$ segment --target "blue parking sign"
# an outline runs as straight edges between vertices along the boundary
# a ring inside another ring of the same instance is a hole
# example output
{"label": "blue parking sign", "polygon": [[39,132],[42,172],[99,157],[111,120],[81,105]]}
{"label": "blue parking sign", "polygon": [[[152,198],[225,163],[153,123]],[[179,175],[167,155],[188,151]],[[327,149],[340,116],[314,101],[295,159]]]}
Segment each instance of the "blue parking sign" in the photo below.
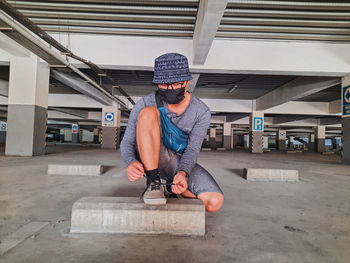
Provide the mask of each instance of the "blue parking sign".
{"label": "blue parking sign", "polygon": [[263,131],[264,125],[264,118],[262,117],[254,117],[253,120],[253,131]]}
{"label": "blue parking sign", "polygon": [[349,116],[350,114],[350,86],[347,86],[342,88],[342,115],[345,116]]}

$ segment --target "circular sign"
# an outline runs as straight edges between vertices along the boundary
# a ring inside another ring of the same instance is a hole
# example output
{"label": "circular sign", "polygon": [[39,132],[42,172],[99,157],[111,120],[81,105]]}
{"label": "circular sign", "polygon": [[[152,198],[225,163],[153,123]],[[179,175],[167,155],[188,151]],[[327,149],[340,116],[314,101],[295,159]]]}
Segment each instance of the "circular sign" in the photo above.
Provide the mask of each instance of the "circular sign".
{"label": "circular sign", "polygon": [[108,113],[105,113],[105,119],[106,121],[110,121],[110,122],[114,120],[114,113],[110,112],[106,112]]}
{"label": "circular sign", "polygon": [[344,99],[346,103],[350,103],[350,87],[349,87],[345,90],[344,95]]}

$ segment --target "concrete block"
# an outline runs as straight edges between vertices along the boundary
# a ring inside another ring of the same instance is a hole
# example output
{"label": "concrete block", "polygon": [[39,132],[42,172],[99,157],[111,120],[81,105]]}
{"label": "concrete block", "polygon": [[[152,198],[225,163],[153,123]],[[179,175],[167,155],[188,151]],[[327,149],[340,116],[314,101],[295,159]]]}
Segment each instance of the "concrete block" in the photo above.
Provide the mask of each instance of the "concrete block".
{"label": "concrete block", "polygon": [[213,149],[209,148],[203,148],[200,150],[205,151],[211,151]]}
{"label": "concrete block", "polygon": [[299,174],[298,170],[280,169],[262,169],[246,168],[244,171],[244,177],[249,181],[278,181],[295,182],[299,181]]}
{"label": "concrete block", "polygon": [[288,150],[287,153],[290,154],[294,154],[298,152],[294,151]]}
{"label": "concrete block", "polygon": [[218,151],[225,151],[227,149],[225,148],[217,148]]}
{"label": "concrete block", "polygon": [[168,199],[167,205],[156,206],[146,205],[140,198],[134,197],[85,197],[75,202],[72,209],[71,228],[71,233],[122,233],[145,234],[162,234],[185,235],[192,235],[201,236],[205,234],[205,208],[201,201],[197,199]]}
{"label": "concrete block", "polygon": [[103,167],[100,165],[70,165],[58,164],[52,165],[54,164],[49,164],[48,167],[48,174],[51,175],[74,175],[95,176],[100,176],[103,172]]}
{"label": "concrete block", "polygon": [[321,154],[326,155],[331,155],[336,153],[334,152],[328,151],[330,152],[324,152]]}

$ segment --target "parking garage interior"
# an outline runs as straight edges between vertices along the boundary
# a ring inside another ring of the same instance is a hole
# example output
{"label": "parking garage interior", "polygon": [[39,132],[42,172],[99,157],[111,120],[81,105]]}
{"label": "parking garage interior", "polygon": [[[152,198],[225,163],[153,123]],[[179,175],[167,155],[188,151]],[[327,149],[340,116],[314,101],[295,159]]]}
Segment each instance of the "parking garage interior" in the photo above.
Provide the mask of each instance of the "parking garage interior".
{"label": "parking garage interior", "polygon": [[[196,0],[100,1],[90,0],[18,1],[2,0],[0,7],[0,262],[163,262],[336,262],[350,262],[350,87],[350,3],[346,1]],[[225,193],[225,202],[221,210],[214,214],[206,213],[205,235],[200,237],[163,235],[115,234],[75,234],[70,232],[72,207],[77,200],[87,196],[122,197],[139,197],[145,186],[144,180],[132,184],[126,177],[126,167],[120,157],[120,147],[132,109],[139,100],[158,89],[152,82],[155,58],[167,52],[181,53],[188,58],[191,76],[189,92],[210,107],[211,121],[197,161],[212,174]],[[248,168],[269,169],[292,169],[298,171],[299,182],[257,182],[247,180],[243,172]],[[47,174],[50,164],[73,165],[104,165],[102,176],[69,176]]]}

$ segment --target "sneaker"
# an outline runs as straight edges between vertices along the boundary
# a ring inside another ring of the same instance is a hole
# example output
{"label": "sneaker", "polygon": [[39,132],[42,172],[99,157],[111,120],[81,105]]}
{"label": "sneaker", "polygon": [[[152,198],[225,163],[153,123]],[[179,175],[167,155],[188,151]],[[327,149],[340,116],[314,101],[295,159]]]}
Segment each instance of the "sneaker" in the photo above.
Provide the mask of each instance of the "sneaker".
{"label": "sneaker", "polygon": [[166,199],[164,193],[164,186],[159,182],[161,181],[153,181],[155,182],[151,182],[147,187],[143,195],[143,199],[145,204],[152,205],[165,205],[167,200]]}

